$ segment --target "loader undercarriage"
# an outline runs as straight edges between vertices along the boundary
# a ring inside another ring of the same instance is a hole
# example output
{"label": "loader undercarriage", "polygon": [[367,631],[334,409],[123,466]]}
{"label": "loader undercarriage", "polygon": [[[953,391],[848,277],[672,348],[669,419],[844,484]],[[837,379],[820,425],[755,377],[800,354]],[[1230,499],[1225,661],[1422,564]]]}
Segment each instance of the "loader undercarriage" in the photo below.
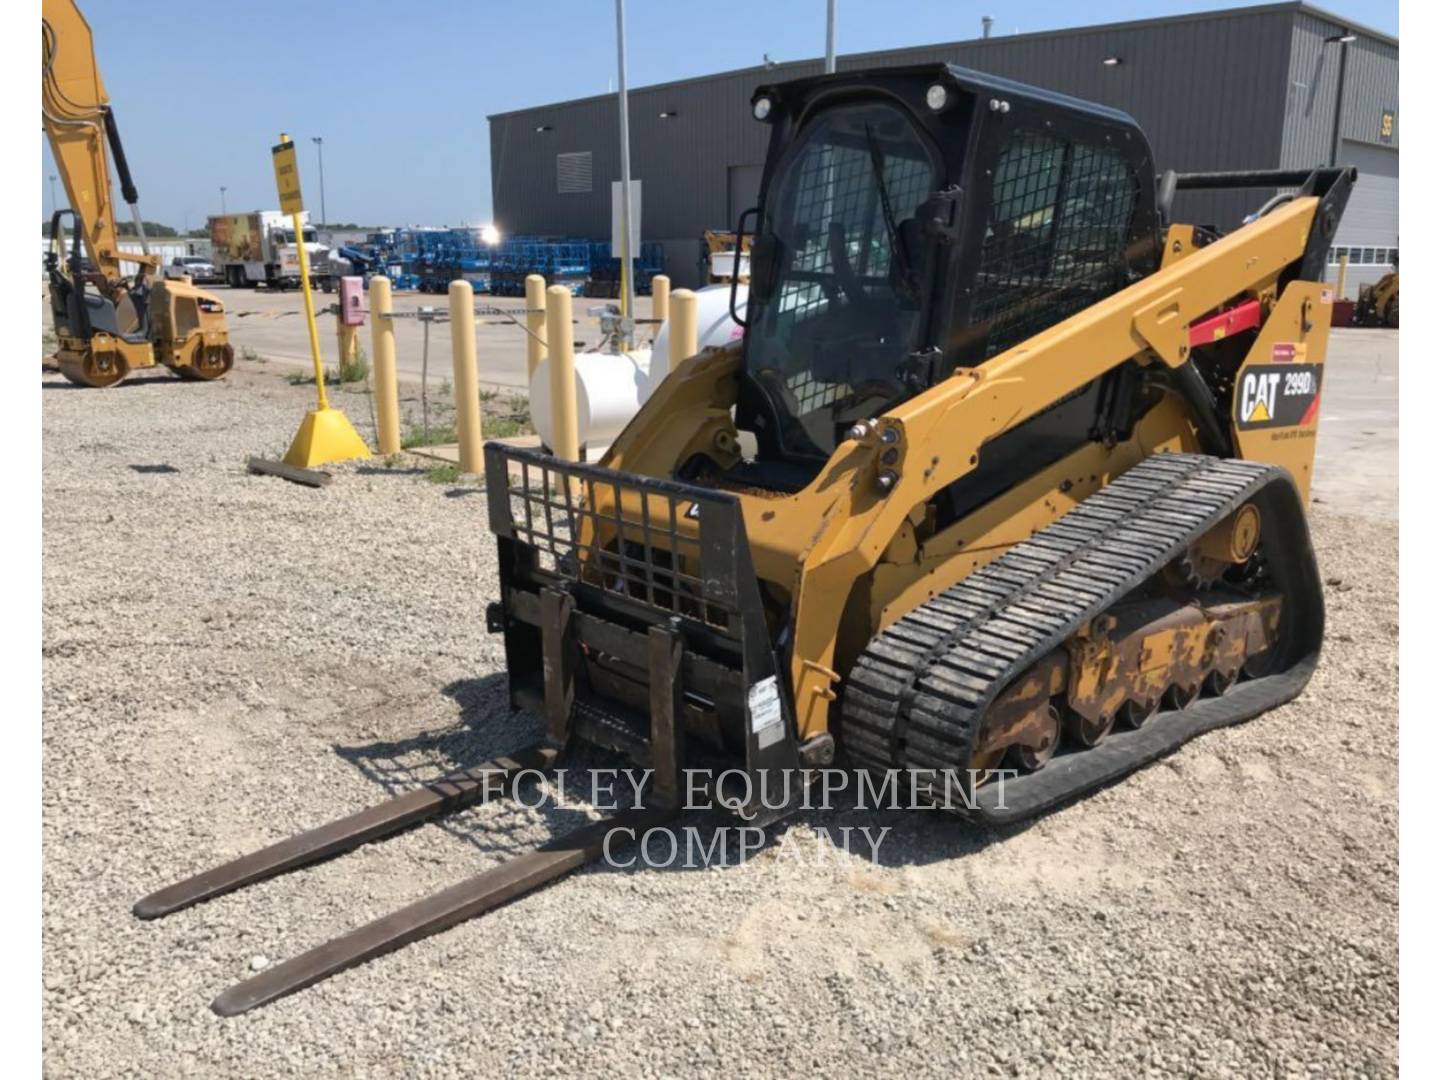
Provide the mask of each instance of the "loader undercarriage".
{"label": "loader undercarriage", "polygon": [[[972,806],[946,799],[947,808],[995,824],[1027,817],[1123,776],[1207,730],[1240,721],[1292,698],[1310,676],[1323,632],[1323,603],[1303,513],[1288,473],[1270,465],[1168,453],[1144,461],[1051,526],[894,623],[866,649],[852,671],[842,706],[842,742],[856,764],[873,771],[908,769],[943,777],[959,773],[980,781],[1007,762],[1020,773],[1007,783],[980,788]],[[1252,507],[1263,523],[1256,552],[1240,564],[1239,585],[1186,593],[1166,573],[1220,524],[1250,517]]]}

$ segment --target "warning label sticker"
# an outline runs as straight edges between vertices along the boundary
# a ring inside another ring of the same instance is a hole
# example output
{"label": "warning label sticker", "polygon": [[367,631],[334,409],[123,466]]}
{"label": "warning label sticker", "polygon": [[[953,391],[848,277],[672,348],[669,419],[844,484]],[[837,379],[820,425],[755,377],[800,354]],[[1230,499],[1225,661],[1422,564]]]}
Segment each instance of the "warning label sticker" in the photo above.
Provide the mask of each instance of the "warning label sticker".
{"label": "warning label sticker", "polygon": [[1272,348],[1272,362],[1279,363],[1304,362],[1307,358],[1307,347],[1305,343],[1282,342],[1274,344]]}
{"label": "warning label sticker", "polygon": [[779,741],[783,735],[783,716],[776,676],[771,676],[757,682],[749,689],[747,702],[749,709],[751,730],[756,736],[760,748],[765,748]]}
{"label": "warning label sticker", "polygon": [[1243,370],[1235,394],[1235,422],[1240,430],[1301,426],[1312,423],[1318,408],[1322,365],[1288,362],[1254,365]]}

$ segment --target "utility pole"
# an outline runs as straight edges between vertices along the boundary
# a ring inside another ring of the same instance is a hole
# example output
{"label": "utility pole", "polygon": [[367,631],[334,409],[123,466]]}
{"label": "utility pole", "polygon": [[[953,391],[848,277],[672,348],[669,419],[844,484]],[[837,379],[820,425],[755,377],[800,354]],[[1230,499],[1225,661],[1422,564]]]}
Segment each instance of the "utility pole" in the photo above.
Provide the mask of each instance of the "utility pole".
{"label": "utility pole", "polygon": [[826,48],[825,65],[825,74],[833,74],[836,70],[836,0],[827,0]]}
{"label": "utility pole", "polygon": [[627,347],[632,343],[634,308],[633,254],[631,250],[631,170],[628,119],[628,98],[626,65],[624,0],[616,0],[617,51],[618,57],[618,93],[621,164],[621,226],[622,322],[624,336]]}
{"label": "utility pole", "polygon": [[49,176],[51,200],[51,209],[52,213],[59,208],[56,193],[56,184],[58,177],[55,173]]}
{"label": "utility pole", "polygon": [[327,220],[325,204],[325,186],[323,164],[323,137],[316,136],[311,139],[316,144],[319,164],[319,178],[321,201],[321,215],[320,227],[324,227]]}
{"label": "utility pole", "polygon": [[222,206],[222,215],[226,214],[226,205],[225,194],[227,190],[226,186],[223,185],[219,187]]}

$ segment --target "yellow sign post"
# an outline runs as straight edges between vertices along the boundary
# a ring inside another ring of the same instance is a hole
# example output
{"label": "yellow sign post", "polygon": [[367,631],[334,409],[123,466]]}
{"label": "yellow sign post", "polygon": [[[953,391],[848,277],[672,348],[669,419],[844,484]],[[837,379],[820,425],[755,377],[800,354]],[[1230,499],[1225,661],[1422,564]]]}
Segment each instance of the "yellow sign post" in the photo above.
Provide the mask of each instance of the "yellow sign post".
{"label": "yellow sign post", "polygon": [[369,449],[342,411],[330,407],[327,399],[323,366],[310,283],[308,253],[304,239],[303,206],[295,147],[287,135],[281,133],[279,145],[272,148],[277,187],[282,210],[291,214],[296,242],[300,275],[317,390],[317,408],[306,415],[283,460],[288,465],[309,468],[325,463],[370,457]]}

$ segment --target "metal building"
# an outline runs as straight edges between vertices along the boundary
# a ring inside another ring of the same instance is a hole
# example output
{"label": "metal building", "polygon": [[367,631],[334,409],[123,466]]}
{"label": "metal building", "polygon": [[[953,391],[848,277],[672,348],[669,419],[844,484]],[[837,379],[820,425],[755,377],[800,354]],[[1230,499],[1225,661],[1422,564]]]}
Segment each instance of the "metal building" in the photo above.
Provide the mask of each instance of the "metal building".
{"label": "metal building", "polygon": [[[840,70],[947,61],[1124,109],[1137,119],[1151,140],[1157,169],[1188,171],[1354,164],[1362,173],[1345,215],[1331,260],[1349,253],[1346,294],[1384,274],[1398,257],[1398,41],[1298,1],[1190,15],[840,56]],[[666,243],[667,269],[679,284],[697,281],[703,230],[733,228],[741,212],[755,204],[769,129],[751,118],[749,98],[757,85],[820,73],[819,59],[755,68],[630,90],[632,175],[643,182],[642,238]],[[612,182],[619,177],[617,98],[609,94],[493,115],[489,118],[495,222],[509,234],[567,235],[609,239]],[[1184,192],[1176,201],[1178,219],[1232,228],[1270,193]]]}

